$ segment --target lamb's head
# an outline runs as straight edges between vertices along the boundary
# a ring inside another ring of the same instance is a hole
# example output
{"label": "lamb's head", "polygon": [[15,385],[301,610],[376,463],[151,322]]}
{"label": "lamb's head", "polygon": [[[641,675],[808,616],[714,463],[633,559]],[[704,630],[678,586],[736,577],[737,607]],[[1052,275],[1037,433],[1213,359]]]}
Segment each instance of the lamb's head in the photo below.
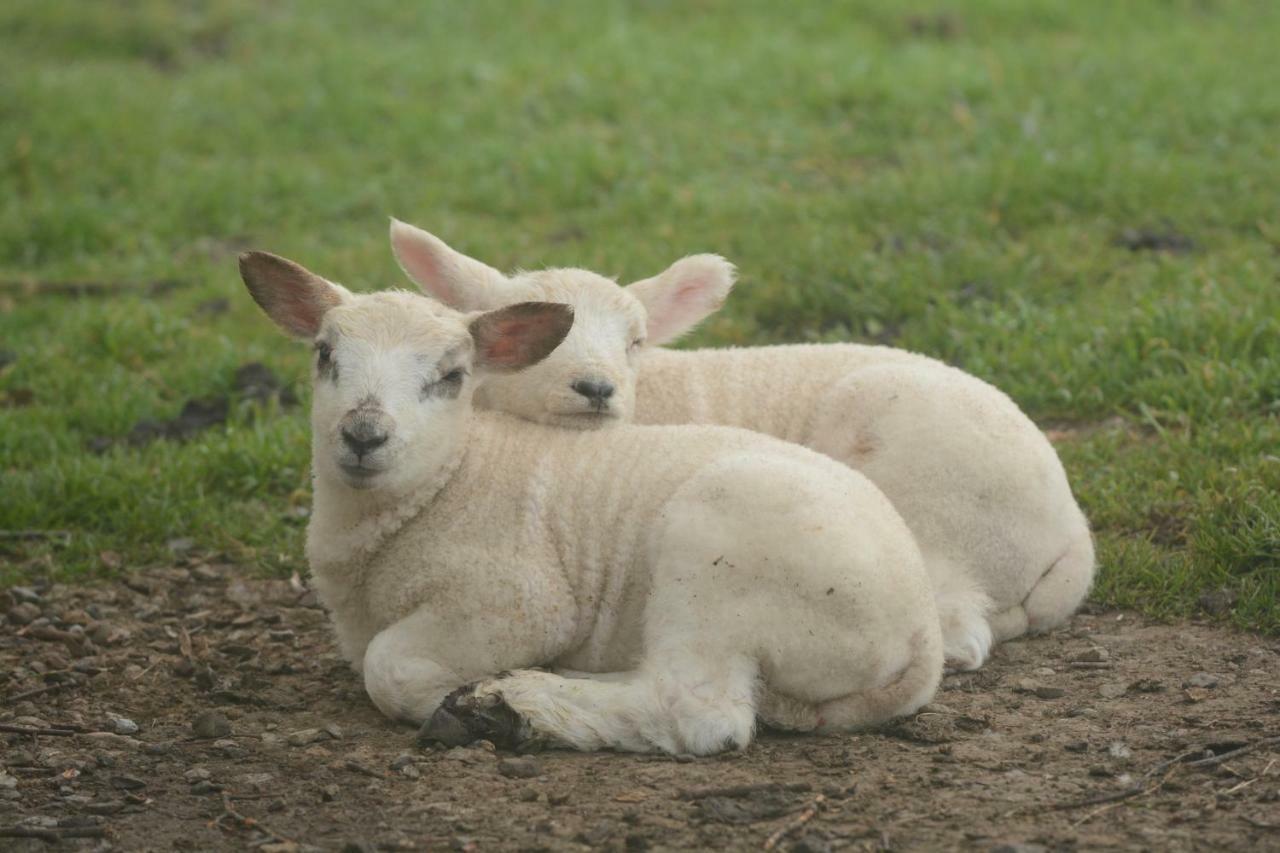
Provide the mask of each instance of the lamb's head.
{"label": "lamb's head", "polygon": [[734,267],[718,255],[697,255],[684,258],[657,276],[625,286],[583,269],[554,269],[508,276],[453,249],[434,236],[411,225],[392,220],[391,245],[405,273],[429,295],[459,310],[491,309],[530,300],[570,304],[575,318],[568,337],[549,357],[519,377],[486,377],[475,395],[480,406],[507,411],[532,420],[586,429],[633,417],[637,362],[644,348],[664,344],[684,334],[720,306],[734,283]]}
{"label": "lamb's head", "polygon": [[314,473],[320,480],[358,490],[379,490],[392,496],[410,491],[454,459],[467,430],[475,377],[513,372],[543,359],[566,336],[573,322],[572,309],[562,304],[522,303],[487,312],[464,314],[418,295],[399,290],[357,295],[281,257],[252,251],[240,257],[240,272],[253,298],[284,331],[314,344],[312,421]]}

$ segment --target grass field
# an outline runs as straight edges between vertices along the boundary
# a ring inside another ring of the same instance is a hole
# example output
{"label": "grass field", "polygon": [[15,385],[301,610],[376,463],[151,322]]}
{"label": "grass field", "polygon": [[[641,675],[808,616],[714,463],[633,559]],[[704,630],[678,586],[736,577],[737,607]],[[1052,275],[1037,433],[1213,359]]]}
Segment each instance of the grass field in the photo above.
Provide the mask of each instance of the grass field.
{"label": "grass field", "polygon": [[[1102,547],[1098,599],[1168,617],[1195,612],[1205,593],[1222,591],[1223,617],[1251,629],[1280,632],[1280,88],[1274,84],[1280,5],[1269,2],[970,2],[949,4],[728,2],[138,2],[105,4],[12,0],[0,7],[0,519],[0,579],[101,574],[164,560],[174,538],[274,573],[300,568],[309,453],[305,412],[307,352],[279,336],[242,291],[233,258],[246,245],[278,251],[358,289],[403,284],[385,243],[388,214],[419,223],[495,266],[581,265],[629,279],[650,275],[684,253],[716,250],[739,264],[742,281],[725,310],[689,343],[701,345],[799,340],[881,341],[939,356],[1003,387],[1054,435]],[[174,418],[188,399],[229,396],[228,421],[189,439],[132,446],[125,439],[138,421]],[[263,361],[305,398],[300,408],[254,403],[233,389],[238,366]],[[17,531],[69,531],[70,537],[13,538]]]}

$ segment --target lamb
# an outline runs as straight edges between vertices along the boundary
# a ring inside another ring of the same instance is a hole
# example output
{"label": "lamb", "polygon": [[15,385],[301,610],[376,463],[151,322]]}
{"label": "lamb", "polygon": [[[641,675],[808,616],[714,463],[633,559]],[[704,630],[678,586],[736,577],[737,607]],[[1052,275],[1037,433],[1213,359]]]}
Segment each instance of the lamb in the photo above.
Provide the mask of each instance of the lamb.
{"label": "lamb", "polygon": [[477,404],[542,422],[585,429],[631,420],[643,424],[719,424],[754,430],[817,450],[866,475],[891,501],[915,535],[934,586],[948,664],[974,670],[986,660],[993,642],[1060,626],[1078,608],[1092,584],[1095,550],[1087,521],[1075,501],[1057,454],[1033,422],[1002,392],[971,375],[925,356],[893,348],[850,344],[798,345],[677,351],[662,348],[720,307],[734,283],[734,267],[716,255],[695,255],[678,261],[660,275],[625,286],[585,270],[557,269],[507,276],[412,225],[392,220],[390,241],[402,268],[427,294],[462,310],[490,309],[533,298],[573,305],[576,319],[568,339],[549,357],[516,380],[499,376],[486,379],[476,393]]}
{"label": "lamb", "polygon": [[932,697],[943,669],[941,639],[921,555],[904,522],[867,479],[817,453],[751,432],[719,427],[621,427],[606,431],[571,431],[472,408],[477,380],[511,373],[542,360],[569,333],[573,312],[565,305],[527,303],[465,315],[415,293],[388,291],[357,295],[275,255],[253,252],[240,257],[241,274],[254,299],[285,332],[313,342],[316,353],[312,410],[314,501],[306,548],[315,589],[331,616],[340,646],[376,706],[388,716],[424,724],[423,736],[451,744],[486,736],[501,744],[702,754],[747,746],[758,722],[796,731],[846,730],[913,712]]}

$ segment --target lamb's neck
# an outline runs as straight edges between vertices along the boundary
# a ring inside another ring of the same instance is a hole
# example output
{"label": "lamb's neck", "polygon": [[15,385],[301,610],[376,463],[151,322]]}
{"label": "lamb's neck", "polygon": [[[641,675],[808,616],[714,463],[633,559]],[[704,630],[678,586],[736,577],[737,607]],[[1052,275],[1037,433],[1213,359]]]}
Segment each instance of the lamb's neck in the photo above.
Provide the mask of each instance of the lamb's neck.
{"label": "lamb's neck", "polygon": [[405,524],[432,503],[448,483],[462,463],[467,452],[464,446],[435,471],[404,489],[372,492],[354,489],[339,481],[315,477],[312,514],[307,536],[307,557],[313,573],[319,575],[341,569],[348,577],[362,569],[362,564]]}

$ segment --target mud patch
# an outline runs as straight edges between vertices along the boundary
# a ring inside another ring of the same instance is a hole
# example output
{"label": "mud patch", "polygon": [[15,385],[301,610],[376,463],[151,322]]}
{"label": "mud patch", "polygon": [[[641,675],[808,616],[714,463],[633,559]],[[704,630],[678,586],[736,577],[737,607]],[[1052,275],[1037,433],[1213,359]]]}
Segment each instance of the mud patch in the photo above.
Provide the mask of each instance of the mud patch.
{"label": "mud patch", "polygon": [[489,745],[419,748],[412,729],[381,718],[331,643],[325,615],[299,581],[248,579],[235,567],[193,556],[178,566],[135,573],[107,586],[15,586],[0,604],[0,815],[5,849],[166,849],[353,850],[666,848],[826,850],[1047,848],[1260,849],[1276,844],[1280,792],[1280,642],[1193,623],[1163,626],[1118,612],[1088,613],[1051,636],[1005,644],[983,671],[948,676],[934,703],[918,715],[873,733],[827,737],[764,735],[745,752],[704,759],[549,751],[532,757],[503,754]]}
{"label": "mud patch", "polygon": [[1192,251],[1195,247],[1194,241],[1188,236],[1169,226],[1155,228],[1126,228],[1114,238],[1114,244],[1132,252],[1149,251],[1180,254]]}

